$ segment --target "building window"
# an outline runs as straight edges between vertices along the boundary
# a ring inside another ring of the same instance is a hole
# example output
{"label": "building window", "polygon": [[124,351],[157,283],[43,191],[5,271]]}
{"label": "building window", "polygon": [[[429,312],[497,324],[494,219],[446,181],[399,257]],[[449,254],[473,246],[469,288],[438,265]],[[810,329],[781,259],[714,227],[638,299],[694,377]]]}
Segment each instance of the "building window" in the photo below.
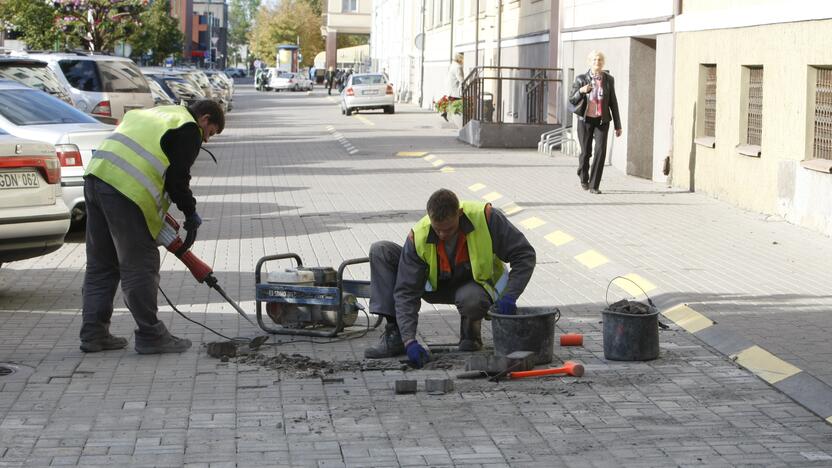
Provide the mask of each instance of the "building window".
{"label": "building window", "polygon": [[761,146],[762,122],[763,100],[763,67],[747,67],[747,93],[746,114],[747,118],[746,131],[746,144],[757,146]]}
{"label": "building window", "polygon": [[819,159],[832,160],[832,68],[819,68],[815,70],[816,74],[814,100],[814,121],[813,144],[812,159]]}
{"label": "building window", "polygon": [[716,109],[717,87],[717,66],[714,64],[701,64],[699,70],[698,94],[695,112],[695,129],[694,140],[695,144],[715,148]]}
{"label": "building window", "polygon": [[703,128],[703,136],[711,137],[715,137],[716,107],[717,65],[705,65],[705,82],[703,100],[704,123]]}
{"label": "building window", "polygon": [[342,0],[342,12],[357,12],[358,10],[358,0]]}

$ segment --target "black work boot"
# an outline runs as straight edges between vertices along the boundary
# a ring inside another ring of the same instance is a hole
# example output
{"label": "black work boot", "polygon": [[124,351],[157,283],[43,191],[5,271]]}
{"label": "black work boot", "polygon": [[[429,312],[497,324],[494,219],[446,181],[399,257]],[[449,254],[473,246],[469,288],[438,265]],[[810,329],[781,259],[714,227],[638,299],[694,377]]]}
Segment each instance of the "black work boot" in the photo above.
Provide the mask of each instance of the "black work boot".
{"label": "black work boot", "polygon": [[405,349],[397,323],[388,321],[377,345],[366,348],[364,352],[365,358],[377,359],[405,355]]}
{"label": "black work boot", "polygon": [[473,320],[461,315],[460,320],[460,341],[458,347],[458,351],[467,352],[478,351],[482,349],[481,326],[482,319]]}

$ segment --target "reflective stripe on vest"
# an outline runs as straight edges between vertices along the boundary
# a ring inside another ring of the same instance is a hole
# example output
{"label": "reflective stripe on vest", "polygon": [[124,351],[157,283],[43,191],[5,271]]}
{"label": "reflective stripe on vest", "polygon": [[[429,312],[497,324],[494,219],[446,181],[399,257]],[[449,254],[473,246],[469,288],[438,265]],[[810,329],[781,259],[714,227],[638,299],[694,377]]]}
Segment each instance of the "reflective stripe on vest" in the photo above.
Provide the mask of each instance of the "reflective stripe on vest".
{"label": "reflective stripe on vest", "polygon": [[[506,269],[502,262],[493,252],[493,247],[485,212],[485,203],[466,201],[461,201],[461,208],[475,228],[465,236],[474,281],[481,285],[489,294],[493,301],[506,282]],[[413,227],[414,239],[414,245],[419,256],[428,266],[428,277],[425,287],[425,291],[435,291],[438,286],[438,264],[437,245],[433,243],[428,243],[427,238],[431,228],[429,216],[425,216]],[[500,288],[496,287],[499,282]]]}
{"label": "reflective stripe on vest", "polygon": [[161,138],[168,131],[195,121],[188,110],[181,106],[161,106],[155,108],[129,111],[111,136],[105,139],[95,152],[87,167],[86,174],[92,174],[112,186],[138,206],[143,214],[151,236],[155,239],[161,229],[164,215],[170,206],[170,200],[164,189],[164,177],[170,162],[161,147]]}

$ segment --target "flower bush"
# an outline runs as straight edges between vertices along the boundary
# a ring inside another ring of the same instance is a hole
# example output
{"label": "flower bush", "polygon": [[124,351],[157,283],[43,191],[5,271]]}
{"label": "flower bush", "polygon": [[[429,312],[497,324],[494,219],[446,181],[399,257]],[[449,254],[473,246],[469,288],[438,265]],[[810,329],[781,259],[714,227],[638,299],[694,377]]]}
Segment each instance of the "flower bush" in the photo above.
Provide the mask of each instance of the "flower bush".
{"label": "flower bush", "polygon": [[462,114],[463,103],[462,99],[456,99],[452,100],[447,96],[443,96],[440,100],[434,103],[434,106],[437,112],[442,113],[446,113],[454,115]]}

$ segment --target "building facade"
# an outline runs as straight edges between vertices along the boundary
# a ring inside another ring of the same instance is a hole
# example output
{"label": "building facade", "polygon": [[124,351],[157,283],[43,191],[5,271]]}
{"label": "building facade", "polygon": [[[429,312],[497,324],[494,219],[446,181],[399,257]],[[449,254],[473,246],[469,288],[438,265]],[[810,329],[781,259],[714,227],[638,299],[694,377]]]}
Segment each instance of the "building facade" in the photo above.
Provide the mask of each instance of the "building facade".
{"label": "building facade", "polygon": [[192,47],[192,42],[190,39],[193,33],[193,0],[170,0],[171,17],[177,19],[180,31],[182,32],[183,42],[183,48],[182,55],[185,61],[189,62],[191,57]]}
{"label": "building facade", "polygon": [[[450,92],[448,88],[448,70],[455,53],[462,53],[464,57],[463,71],[466,75],[475,67],[482,66],[558,68],[557,26],[550,34],[550,24],[558,25],[559,0],[376,0],[372,21],[371,52],[377,70],[387,69],[392,81],[405,91],[401,96],[426,108]],[[523,114],[524,101],[520,95],[507,89],[500,97],[500,105],[503,121],[511,122]],[[558,121],[555,98],[561,90],[553,88],[550,93],[552,100],[549,121]],[[489,93],[497,97],[493,83]]]}
{"label": "building facade", "polygon": [[228,56],[227,42],[228,24],[228,6],[224,0],[193,0],[193,28],[191,36],[191,56],[193,62],[205,67],[222,69],[226,67]]}
{"label": "building facade", "polygon": [[326,67],[336,67],[337,61],[337,38],[339,34],[354,34],[369,35],[371,28],[371,15],[373,0],[327,0],[324,2],[323,21],[321,32],[325,39]]}
{"label": "building facade", "polygon": [[832,49],[828,45],[832,32],[832,3],[812,2],[811,8],[795,8],[795,3],[783,0],[735,0],[731,2],[688,0],[676,20],[676,60],[674,80],[672,186],[704,192],[748,210],[776,216],[832,236],[832,67]]}

